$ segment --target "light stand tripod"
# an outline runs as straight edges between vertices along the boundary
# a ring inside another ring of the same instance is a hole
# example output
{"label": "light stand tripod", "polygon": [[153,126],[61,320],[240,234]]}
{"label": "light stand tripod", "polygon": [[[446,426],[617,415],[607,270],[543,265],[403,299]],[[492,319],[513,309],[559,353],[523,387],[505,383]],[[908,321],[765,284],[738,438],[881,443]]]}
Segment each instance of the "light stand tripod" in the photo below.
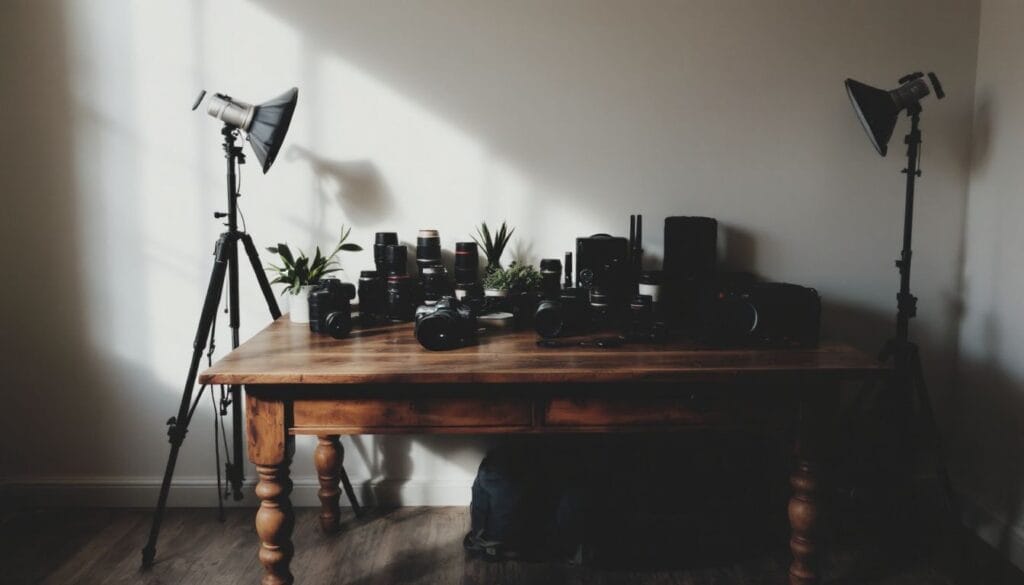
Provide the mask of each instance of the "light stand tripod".
{"label": "light stand tripod", "polygon": [[[212,353],[214,325],[226,277],[228,281],[228,309],[233,349],[239,346],[239,329],[238,242],[243,244],[272,318],[276,320],[281,314],[251,236],[238,228],[238,219],[236,167],[246,161],[241,147],[235,144],[240,130],[232,124],[225,124],[221,132],[224,137],[223,147],[227,161],[227,186],[228,212],[215,212],[215,218],[227,218],[226,231],[220,235],[215,247],[215,260],[193,345],[193,352],[177,416],[168,420],[168,436],[171,447],[148,540],[142,551],[142,567],[151,567],[156,553],[156,546],[177,458],[194,412],[207,386],[203,384],[193,399],[194,388],[203,351],[210,347]],[[241,385],[229,386],[228,398],[222,400],[222,409],[230,404],[232,411],[232,457],[226,465],[226,474],[233,500],[242,500],[243,464]],[[341,478],[351,503],[358,513],[358,506],[345,471],[341,469]]]}
{"label": "light stand tripod", "polygon": [[896,262],[900,277],[900,288],[897,298],[898,304],[896,336],[886,342],[880,356],[883,362],[893,358],[894,370],[893,382],[895,390],[905,392],[905,401],[911,405],[915,391],[921,407],[927,430],[933,441],[936,454],[936,474],[946,495],[951,511],[956,519],[960,519],[960,511],[945,462],[945,456],[925,379],[918,345],[909,340],[909,320],[915,316],[917,299],[910,291],[914,195],[916,178],[922,174],[919,168],[921,136],[919,125],[921,106],[917,103],[908,107],[907,112],[911,119],[911,129],[904,139],[907,146],[907,166],[902,172],[906,174],[906,193],[902,255]]}

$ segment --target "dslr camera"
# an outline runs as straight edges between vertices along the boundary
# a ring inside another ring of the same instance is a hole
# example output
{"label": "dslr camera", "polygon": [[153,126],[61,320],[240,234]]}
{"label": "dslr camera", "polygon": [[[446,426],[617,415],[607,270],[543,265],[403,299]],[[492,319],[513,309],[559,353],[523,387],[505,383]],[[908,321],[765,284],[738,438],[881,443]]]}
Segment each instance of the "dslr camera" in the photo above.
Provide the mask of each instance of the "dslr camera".
{"label": "dslr camera", "polygon": [[354,285],[346,283],[334,278],[322,279],[313,289],[308,296],[310,327],[312,332],[320,334],[328,334],[335,338],[344,338],[352,331],[351,300],[355,298],[356,292]]}
{"label": "dslr camera", "polygon": [[462,303],[452,296],[443,296],[434,305],[423,305],[417,308],[415,315],[415,326],[414,331],[417,341],[426,349],[436,351],[455,349],[471,345],[476,342],[477,327],[475,314],[469,306]]}
{"label": "dslr camera", "polygon": [[544,339],[584,334],[590,331],[593,326],[592,312],[586,291],[576,288],[566,288],[561,290],[559,298],[546,298],[540,301],[534,315],[534,324],[536,332]]}
{"label": "dslr camera", "polygon": [[821,304],[819,295],[815,289],[788,283],[755,282],[741,287],[723,287],[707,299],[702,315],[701,337],[706,341],[719,346],[755,346],[813,348],[819,344]]}

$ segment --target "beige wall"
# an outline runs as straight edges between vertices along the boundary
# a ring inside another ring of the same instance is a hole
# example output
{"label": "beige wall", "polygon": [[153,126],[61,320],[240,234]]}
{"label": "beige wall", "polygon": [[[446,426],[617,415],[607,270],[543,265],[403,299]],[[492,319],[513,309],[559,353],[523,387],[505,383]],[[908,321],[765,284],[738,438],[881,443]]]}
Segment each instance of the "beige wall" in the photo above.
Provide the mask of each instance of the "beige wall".
{"label": "beige wall", "polygon": [[961,335],[961,379],[954,401],[959,413],[954,432],[956,482],[973,496],[972,521],[982,534],[1024,568],[1024,309],[1024,272],[1020,256],[1024,249],[1024,232],[1019,224],[1024,216],[1024,43],[1020,28],[1024,20],[1024,3],[1014,0],[985,0],[982,4],[976,92],[976,109],[973,157],[967,213],[963,285],[964,307]]}
{"label": "beige wall", "polygon": [[[921,300],[914,332],[924,342],[941,408],[947,406],[957,340],[964,203],[967,193],[978,12],[977,2],[959,0],[614,2],[609,0],[492,2],[351,2],[315,1],[79,2],[15,2],[4,18],[4,201],[3,226],[8,277],[0,291],[8,312],[4,329],[5,433],[2,473],[9,480],[44,486],[93,486],[87,497],[148,505],[167,453],[163,422],[175,411],[218,226],[209,213],[223,207],[223,173],[217,124],[187,109],[199,87],[260,101],[296,84],[302,92],[286,150],[268,176],[245,167],[242,205],[257,243],[329,244],[343,221],[365,245],[376,229],[397,229],[409,240],[419,227],[437,227],[448,249],[478,221],[508,219],[518,227],[515,251],[527,261],[563,252],[575,236],[604,231],[625,232],[628,213],[646,213],[651,262],[661,258],[661,220],[672,213],[718,216],[725,229],[723,254],[731,266],[819,288],[825,300],[827,332],[873,351],[889,333],[897,280],[892,261],[898,252],[902,205],[901,124],[889,159],[875,155],[850,109],[841,81],[848,76],[886,87],[908,72],[924,68],[940,73],[950,98],[927,104],[914,283]],[[402,491],[405,502],[464,502],[484,441],[464,438],[392,438],[347,442],[353,478]],[[201,408],[182,454],[178,477],[201,489],[213,474],[209,410]],[[243,336],[250,336],[268,320],[249,278],[243,296]],[[312,484],[309,441],[300,441],[296,474],[301,489]],[[370,263],[368,253],[344,259],[349,275]]]}

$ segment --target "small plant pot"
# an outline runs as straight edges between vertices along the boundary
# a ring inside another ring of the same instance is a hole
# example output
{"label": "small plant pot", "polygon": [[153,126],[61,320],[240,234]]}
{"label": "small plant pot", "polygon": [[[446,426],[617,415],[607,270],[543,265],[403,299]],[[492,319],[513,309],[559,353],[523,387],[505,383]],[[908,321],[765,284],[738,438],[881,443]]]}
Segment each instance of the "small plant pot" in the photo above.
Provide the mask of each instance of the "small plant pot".
{"label": "small plant pot", "polygon": [[312,288],[312,285],[301,286],[298,293],[288,295],[289,303],[289,313],[290,321],[294,323],[309,323],[309,307],[308,300],[309,294]]}
{"label": "small plant pot", "polygon": [[508,289],[484,289],[484,297],[495,298],[507,298],[509,294]]}

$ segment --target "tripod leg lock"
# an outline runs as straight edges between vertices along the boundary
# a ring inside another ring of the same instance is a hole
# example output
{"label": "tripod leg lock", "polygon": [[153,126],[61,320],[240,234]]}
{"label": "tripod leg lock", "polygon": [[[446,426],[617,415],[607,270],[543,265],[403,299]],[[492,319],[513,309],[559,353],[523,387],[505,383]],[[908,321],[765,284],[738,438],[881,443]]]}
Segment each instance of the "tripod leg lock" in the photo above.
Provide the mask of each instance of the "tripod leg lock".
{"label": "tripod leg lock", "polygon": [[169,438],[169,442],[173,445],[178,446],[182,444],[187,433],[187,425],[179,425],[176,417],[172,417],[167,421],[168,429],[167,433]]}
{"label": "tripod leg lock", "polygon": [[909,293],[897,293],[898,310],[910,317],[916,316],[917,297]]}

